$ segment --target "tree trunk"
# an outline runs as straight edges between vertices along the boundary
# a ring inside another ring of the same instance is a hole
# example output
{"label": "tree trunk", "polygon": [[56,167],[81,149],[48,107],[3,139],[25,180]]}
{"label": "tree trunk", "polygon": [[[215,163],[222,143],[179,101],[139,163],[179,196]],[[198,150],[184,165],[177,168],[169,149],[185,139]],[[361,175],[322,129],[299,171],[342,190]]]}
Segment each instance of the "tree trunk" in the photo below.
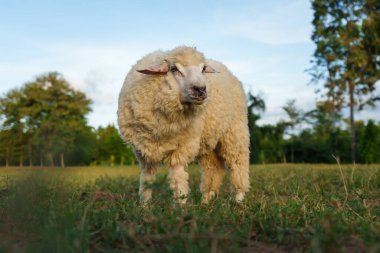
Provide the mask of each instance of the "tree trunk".
{"label": "tree trunk", "polygon": [[32,145],[33,144],[29,143],[28,151],[29,161],[29,167],[32,167]]}
{"label": "tree trunk", "polygon": [[351,137],[351,153],[352,163],[355,164],[356,160],[356,133],[354,115],[355,102],[354,99],[354,92],[355,84],[351,81],[349,82],[349,86],[350,106],[350,119]]}
{"label": "tree trunk", "polygon": [[110,166],[113,167],[114,165],[115,157],[116,156],[112,155],[110,157]]}
{"label": "tree trunk", "polygon": [[10,152],[8,147],[6,150],[6,167],[9,167],[9,158],[10,154],[9,156]]}
{"label": "tree trunk", "polygon": [[23,156],[23,152],[21,151],[20,150],[21,154],[20,152],[19,163],[19,167],[23,167],[23,161],[24,157]]}
{"label": "tree trunk", "polygon": [[50,150],[47,154],[47,158],[48,160],[49,166],[54,167],[54,162],[53,155],[51,151]]}
{"label": "tree trunk", "polygon": [[40,155],[40,166],[42,169],[43,165],[43,157],[41,153]]}
{"label": "tree trunk", "polygon": [[23,154],[24,149],[23,140],[23,135],[21,130],[20,129],[20,134],[19,138],[20,144],[20,150],[19,163],[19,167],[23,167],[24,153]]}
{"label": "tree trunk", "polygon": [[294,152],[293,141],[292,139],[291,148],[291,163],[294,163]]}
{"label": "tree trunk", "polygon": [[64,168],[65,167],[64,158],[64,153],[62,152],[60,153],[61,167]]}

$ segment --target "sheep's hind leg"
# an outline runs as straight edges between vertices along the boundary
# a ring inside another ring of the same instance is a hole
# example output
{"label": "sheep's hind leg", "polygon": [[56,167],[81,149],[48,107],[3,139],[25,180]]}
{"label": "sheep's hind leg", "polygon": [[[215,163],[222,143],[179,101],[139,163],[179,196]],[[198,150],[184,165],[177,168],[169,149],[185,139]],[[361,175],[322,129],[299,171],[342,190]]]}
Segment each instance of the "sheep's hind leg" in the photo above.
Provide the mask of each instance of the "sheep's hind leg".
{"label": "sheep's hind leg", "polygon": [[152,190],[150,185],[152,184],[155,178],[155,176],[156,168],[152,167],[148,168],[142,168],[140,175],[139,194],[140,198],[140,202],[144,205],[145,205],[151,200],[152,196]]}
{"label": "sheep's hind leg", "polygon": [[250,162],[246,161],[245,154],[239,154],[242,156],[237,160],[231,161],[231,159],[228,163],[228,165],[231,170],[230,179],[231,190],[235,193],[235,198],[236,202],[242,202],[245,196],[245,193],[249,191],[249,163]]}
{"label": "sheep's hind leg", "polygon": [[139,193],[140,201],[142,205],[145,205],[151,200],[152,196],[152,190],[150,185],[154,182],[155,178],[155,174],[157,169],[157,166],[146,161],[142,155],[138,150],[134,149],[135,156],[136,156],[139,162],[141,168],[139,186]]}
{"label": "sheep's hind leg", "polygon": [[209,154],[201,156],[199,159],[202,169],[202,175],[200,189],[202,193],[202,203],[207,204],[212,199],[219,194],[220,187],[222,183],[224,174],[224,166],[223,162],[220,157],[219,157],[213,152],[209,153]]}
{"label": "sheep's hind leg", "polygon": [[[249,130],[242,127],[237,126],[234,128],[230,129],[230,131],[226,134],[221,143],[221,154],[227,165],[231,169],[230,180],[231,189],[235,194],[235,198],[236,202],[242,202],[244,198],[246,192],[248,192],[250,187],[249,178],[249,151],[248,144],[249,146],[248,133],[244,132]],[[241,129],[245,129],[244,131]]]}
{"label": "sheep's hind leg", "polygon": [[179,204],[185,204],[187,200],[187,196],[189,192],[189,186],[188,182],[189,176],[187,172],[185,171],[184,166],[179,165],[175,166],[174,166],[169,169],[169,185],[173,192],[175,201]]}

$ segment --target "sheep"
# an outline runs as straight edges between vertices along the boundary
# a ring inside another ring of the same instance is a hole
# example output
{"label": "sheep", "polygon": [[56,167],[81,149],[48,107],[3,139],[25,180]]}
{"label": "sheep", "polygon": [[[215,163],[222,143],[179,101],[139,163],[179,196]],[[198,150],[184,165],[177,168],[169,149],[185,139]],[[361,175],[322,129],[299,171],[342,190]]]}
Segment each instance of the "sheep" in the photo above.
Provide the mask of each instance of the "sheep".
{"label": "sheep", "polygon": [[188,180],[189,176],[185,169],[189,163],[197,159],[201,166],[202,172],[200,189],[202,194],[202,203],[207,203],[218,195],[223,178],[225,165],[231,170],[230,177],[231,189],[237,202],[243,201],[245,194],[249,189],[249,133],[247,119],[247,109],[244,91],[240,82],[222,63],[205,58],[203,53],[192,47],[181,46],[169,51],[156,51],[145,56],[134,65],[128,73],[120,92],[118,110],[118,123],[121,136],[126,142],[132,144],[135,155],[141,167],[139,194],[142,204],[147,204],[152,196],[152,190],[149,185],[153,182],[158,167],[162,163],[169,167],[169,185],[172,190],[176,203],[185,204],[189,190]]}

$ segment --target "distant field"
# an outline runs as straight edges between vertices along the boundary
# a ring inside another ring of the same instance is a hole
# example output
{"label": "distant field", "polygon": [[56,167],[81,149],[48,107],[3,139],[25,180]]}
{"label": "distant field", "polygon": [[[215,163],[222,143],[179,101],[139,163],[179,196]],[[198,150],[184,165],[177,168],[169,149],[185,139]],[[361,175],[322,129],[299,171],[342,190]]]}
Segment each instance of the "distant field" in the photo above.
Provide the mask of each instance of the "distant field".
{"label": "distant field", "polygon": [[144,209],[138,205],[138,179],[139,169],[135,167],[96,167],[35,169],[25,168],[0,168],[0,252],[305,252],[380,252],[380,165],[343,165],[341,171],[337,165],[285,164],[251,166],[251,189],[244,203],[239,205],[232,201],[228,189],[228,181],[224,183],[220,197],[207,206],[201,205],[199,188],[200,174],[196,166],[189,167],[191,190],[188,204],[182,208],[176,206],[172,201],[170,190],[166,181],[167,171],[162,169],[154,186],[154,196],[151,206]]}

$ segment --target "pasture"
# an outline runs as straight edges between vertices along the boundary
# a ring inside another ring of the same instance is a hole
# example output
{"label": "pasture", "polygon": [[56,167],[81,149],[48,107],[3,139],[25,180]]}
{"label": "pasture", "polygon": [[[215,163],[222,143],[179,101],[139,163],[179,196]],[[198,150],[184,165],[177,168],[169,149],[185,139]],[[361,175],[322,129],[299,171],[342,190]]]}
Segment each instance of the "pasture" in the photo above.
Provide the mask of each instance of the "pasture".
{"label": "pasture", "polygon": [[197,165],[189,167],[191,191],[187,204],[181,208],[173,203],[168,185],[166,181],[167,173],[166,169],[161,169],[153,186],[153,199],[151,205],[144,209],[138,203],[138,177],[139,169],[135,167],[105,167],[57,168],[0,168],[0,252],[380,252],[380,165],[341,165],[283,164],[251,166],[251,189],[242,205],[234,203],[229,193],[228,179],[223,185],[220,197],[208,205],[201,205],[199,188],[200,174]]}

